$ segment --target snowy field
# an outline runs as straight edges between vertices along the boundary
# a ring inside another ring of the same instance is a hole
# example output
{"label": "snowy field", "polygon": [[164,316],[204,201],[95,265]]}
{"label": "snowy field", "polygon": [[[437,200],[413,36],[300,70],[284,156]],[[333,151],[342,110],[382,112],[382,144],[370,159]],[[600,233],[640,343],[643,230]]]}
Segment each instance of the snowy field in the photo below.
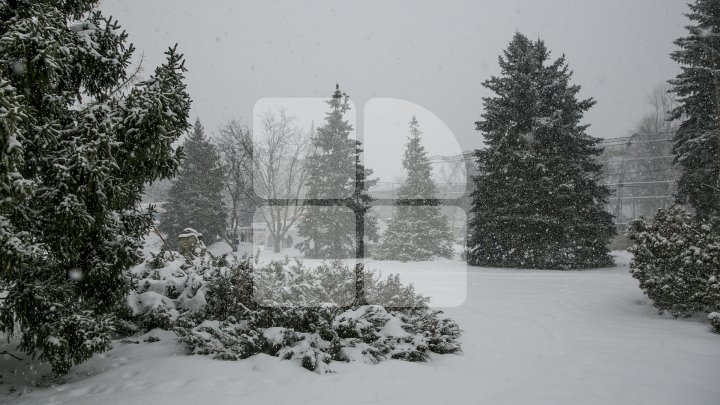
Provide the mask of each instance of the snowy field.
{"label": "snowy field", "polygon": [[[48,367],[0,355],[0,403],[25,404],[266,404],[348,404],[439,404],[656,404],[717,405],[720,401],[720,338],[698,319],[678,320],[658,315],[627,271],[629,255],[620,253],[617,267],[577,272],[509,270],[468,267],[461,262],[437,261],[437,270],[466,276],[467,294],[462,305],[444,309],[462,328],[463,355],[434,355],[427,364],[389,360],[373,366],[359,363],[333,363],[335,374],[318,375],[289,362],[261,354],[239,362],[222,362],[199,356],[187,356],[171,332],[157,330],[125,342],[115,342],[112,350],[74,369],[63,379],[64,385],[48,379]],[[385,273],[409,271],[411,264],[373,263]],[[150,336],[161,338],[159,342],[144,342]],[[14,352],[11,345],[3,344],[0,349]]]}

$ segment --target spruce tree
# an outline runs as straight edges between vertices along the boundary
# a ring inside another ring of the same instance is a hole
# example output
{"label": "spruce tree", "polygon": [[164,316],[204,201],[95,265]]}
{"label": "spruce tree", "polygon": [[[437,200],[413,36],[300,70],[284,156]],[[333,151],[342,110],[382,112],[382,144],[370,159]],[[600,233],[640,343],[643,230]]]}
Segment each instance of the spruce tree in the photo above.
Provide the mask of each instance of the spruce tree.
{"label": "spruce tree", "polygon": [[117,23],[106,18],[95,8],[97,0],[51,1],[0,1],[0,178],[0,326],[0,332],[21,336],[19,349],[49,361],[57,374],[67,372],[71,366],[109,348],[115,310],[122,305],[129,286],[122,272],[141,261],[142,240],[152,223],[152,210],[141,211],[139,205],[145,185],[154,180],[171,177],[176,171],[180,156],[172,145],[188,128],[189,97],[185,90],[183,57],[172,47],[167,53],[167,61],[146,80],[135,85],[127,71],[134,49]]}
{"label": "spruce tree", "polygon": [[571,74],[563,56],[550,63],[549,53],[541,39],[533,42],[518,32],[498,61],[503,71],[501,77],[493,77],[483,84],[497,96],[484,99],[485,112],[475,126],[483,135],[487,147],[476,152],[479,173],[475,179],[476,189],[473,193],[467,255],[469,264],[508,267],[539,268],[583,268],[610,265],[612,261],[606,245],[615,232],[611,216],[604,208],[611,191],[602,184],[601,166],[595,159],[601,152],[598,141],[585,133],[587,126],[579,124],[583,115],[594,103],[593,99],[578,100],[579,86],[570,84]]}
{"label": "spruce tree", "polygon": [[307,158],[308,178],[306,199],[310,201],[298,227],[299,236],[307,238],[296,246],[307,258],[348,258],[356,256],[356,240],[360,239],[374,241],[378,240],[376,219],[368,213],[372,199],[367,193],[367,189],[378,180],[369,179],[373,172],[362,165],[360,157],[362,151],[361,142],[349,138],[353,128],[345,118],[345,114],[350,110],[349,97],[337,87],[328,103],[330,110],[326,116],[325,125],[317,129],[313,141],[314,153]]}
{"label": "spruce tree", "polygon": [[160,230],[168,236],[168,243],[175,247],[178,236],[187,228],[191,228],[201,233],[205,242],[212,243],[219,237],[224,237],[226,213],[223,200],[223,175],[219,157],[216,149],[205,136],[204,129],[198,118],[191,134],[183,145],[183,150],[185,157],[181,164],[179,173],[169,192],[169,197],[165,206],[166,212],[161,218]]}
{"label": "spruce tree", "polygon": [[389,222],[381,243],[377,248],[374,257],[381,260],[420,261],[429,260],[435,257],[452,257],[452,235],[448,227],[447,219],[440,209],[441,202],[437,200],[436,186],[432,176],[432,167],[426,151],[421,142],[421,131],[414,115],[410,122],[410,134],[402,164],[407,173],[407,178],[398,191],[392,218]]}
{"label": "spruce tree", "polygon": [[676,134],[674,148],[675,162],[681,166],[682,172],[678,185],[677,203],[690,203],[700,218],[716,222],[720,221],[720,3],[716,0],[698,0],[689,5],[691,11],[686,15],[694,23],[687,27],[689,35],[676,40],[675,44],[681,48],[671,54],[672,59],[679,63],[682,71],[675,79],[670,81],[673,91],[677,96],[679,106],[672,112],[672,118],[682,121]]}

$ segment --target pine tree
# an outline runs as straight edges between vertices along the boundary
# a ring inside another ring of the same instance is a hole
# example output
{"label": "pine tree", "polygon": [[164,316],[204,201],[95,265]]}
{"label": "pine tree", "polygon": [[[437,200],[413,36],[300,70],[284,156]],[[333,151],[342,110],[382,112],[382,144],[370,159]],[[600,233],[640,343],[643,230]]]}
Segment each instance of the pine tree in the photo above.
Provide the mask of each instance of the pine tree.
{"label": "pine tree", "polygon": [[470,264],[509,267],[540,268],[582,268],[609,265],[612,261],[606,245],[615,232],[611,215],[603,209],[611,191],[602,184],[601,166],[595,159],[601,152],[598,141],[585,133],[587,126],[579,123],[583,115],[594,103],[593,99],[577,100],[580,86],[570,84],[571,74],[563,57],[548,64],[549,52],[542,41],[533,42],[518,32],[499,60],[503,76],[491,78],[483,84],[497,96],[484,99],[485,111],[476,128],[483,134],[487,148],[476,152],[479,173],[475,180],[477,190],[473,193],[467,257]]}
{"label": "pine tree", "polygon": [[434,257],[452,257],[452,234],[448,228],[447,219],[442,213],[437,199],[436,186],[432,176],[432,167],[426,151],[421,142],[421,131],[414,115],[410,122],[410,135],[402,164],[407,173],[407,179],[399,189],[394,209],[394,213],[383,236],[382,243],[378,246],[374,258],[383,260],[419,261],[432,259]]}
{"label": "pine tree", "polygon": [[682,121],[676,134],[674,148],[675,162],[682,167],[682,173],[678,185],[677,202],[683,204],[689,202],[703,220],[720,221],[720,3],[716,0],[698,0],[689,5],[691,12],[686,14],[694,24],[687,27],[690,36],[677,39],[674,43],[681,48],[671,54],[672,59],[681,65],[682,72],[669,83],[673,86],[672,91],[677,95],[679,106],[672,112],[672,118]]}
{"label": "pine tree", "polygon": [[169,192],[169,200],[165,206],[166,212],[161,218],[160,230],[168,235],[168,243],[174,246],[177,241],[177,236],[183,233],[184,229],[191,228],[201,233],[206,242],[211,243],[219,237],[225,237],[225,226],[226,212],[223,201],[223,175],[218,154],[214,146],[209,142],[204,133],[204,129],[198,118],[195,123],[193,131],[183,146],[185,158],[181,164],[179,173]]}
{"label": "pine tree", "polygon": [[312,142],[315,152],[307,158],[308,175],[306,200],[312,200],[298,226],[298,235],[306,238],[296,246],[308,258],[347,258],[356,256],[356,240],[360,239],[374,241],[378,240],[376,219],[368,213],[372,199],[367,193],[367,189],[378,180],[369,180],[372,170],[366,169],[360,162],[361,142],[349,138],[353,128],[344,117],[350,108],[349,97],[337,87],[329,102],[330,110],[326,116],[325,125],[317,129]]}
{"label": "pine tree", "polygon": [[134,49],[116,21],[111,21],[95,10],[97,1],[79,0],[71,1],[0,1],[0,178],[0,302],[0,331],[21,336],[19,349],[49,361],[57,374],[67,372],[71,366],[109,348],[115,311],[123,302],[129,287],[123,272],[140,261],[142,241],[152,223],[152,209],[142,212],[139,207],[144,186],[157,179],[171,177],[177,170],[179,155],[172,145],[188,128],[189,97],[185,90],[183,57],[172,47],[167,53],[167,60],[148,80],[135,84],[127,71]]}

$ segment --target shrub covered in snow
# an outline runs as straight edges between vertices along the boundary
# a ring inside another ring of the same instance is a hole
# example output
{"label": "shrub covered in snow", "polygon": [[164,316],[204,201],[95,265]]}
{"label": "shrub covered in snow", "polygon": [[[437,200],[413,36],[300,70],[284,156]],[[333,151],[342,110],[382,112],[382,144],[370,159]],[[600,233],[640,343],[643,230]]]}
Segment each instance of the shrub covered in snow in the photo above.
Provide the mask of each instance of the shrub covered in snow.
{"label": "shrub covered in snow", "polygon": [[136,326],[147,329],[152,327],[173,328],[193,354],[210,355],[217,359],[239,360],[261,352],[295,361],[311,371],[327,372],[332,361],[362,361],[374,363],[387,359],[422,361],[428,359],[430,353],[453,353],[460,352],[458,324],[427,307],[428,299],[416,293],[412,285],[402,285],[398,276],[381,277],[365,271],[366,302],[384,305],[352,305],[355,300],[354,270],[340,261],[326,262],[312,269],[297,261],[277,261],[259,267],[250,260],[240,260],[233,257],[186,259],[155,258],[133,270],[136,289],[128,298],[131,319]]}
{"label": "shrub covered in snow", "polygon": [[708,318],[713,329],[716,333],[720,334],[720,313],[716,312],[713,312],[708,315]]}
{"label": "shrub covered in snow", "polygon": [[709,312],[720,308],[720,237],[713,233],[709,225],[704,223],[678,205],[658,210],[651,223],[642,219],[634,220],[628,233],[629,238],[636,243],[630,250],[634,255],[630,270],[634,278],[639,280],[641,289],[653,300],[655,307],[662,311],[667,310],[674,316],[685,316],[698,311]]}

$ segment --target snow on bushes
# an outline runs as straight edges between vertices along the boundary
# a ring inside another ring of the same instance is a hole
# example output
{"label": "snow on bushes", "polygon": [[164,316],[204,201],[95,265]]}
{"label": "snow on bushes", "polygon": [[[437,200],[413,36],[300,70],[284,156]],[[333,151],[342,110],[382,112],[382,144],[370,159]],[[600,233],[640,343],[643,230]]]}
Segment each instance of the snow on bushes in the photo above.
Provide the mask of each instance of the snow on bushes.
{"label": "snow on bushes", "polygon": [[210,355],[217,359],[236,360],[263,353],[294,361],[315,372],[329,372],[331,361],[360,361],[375,363],[387,359],[426,361],[431,353],[455,353],[460,351],[459,337],[460,329],[456,323],[428,307],[428,299],[416,293],[412,285],[404,286],[397,275],[384,278],[370,272],[365,275],[366,301],[377,305],[353,305],[355,295],[354,270],[341,261],[324,262],[315,268],[309,268],[299,261],[275,261],[261,267],[249,260],[225,256],[218,258],[172,259],[168,253],[162,253],[131,271],[136,291],[128,296],[129,320],[139,328],[148,329],[158,327],[174,330],[193,354]]}
{"label": "snow on bushes", "polygon": [[716,333],[720,334],[720,313],[716,312],[713,312],[708,315],[708,318],[713,329]]}
{"label": "snow on bushes", "polygon": [[[672,206],[658,211],[650,224],[643,219],[634,220],[627,236],[636,243],[630,250],[634,255],[630,270],[632,274],[640,283],[640,287],[653,301],[656,308],[662,311],[669,311],[674,317],[687,316],[694,312],[709,312],[720,309],[720,236],[714,234],[709,225],[702,222],[679,206]],[[720,319],[711,316],[711,322],[717,331]]]}

